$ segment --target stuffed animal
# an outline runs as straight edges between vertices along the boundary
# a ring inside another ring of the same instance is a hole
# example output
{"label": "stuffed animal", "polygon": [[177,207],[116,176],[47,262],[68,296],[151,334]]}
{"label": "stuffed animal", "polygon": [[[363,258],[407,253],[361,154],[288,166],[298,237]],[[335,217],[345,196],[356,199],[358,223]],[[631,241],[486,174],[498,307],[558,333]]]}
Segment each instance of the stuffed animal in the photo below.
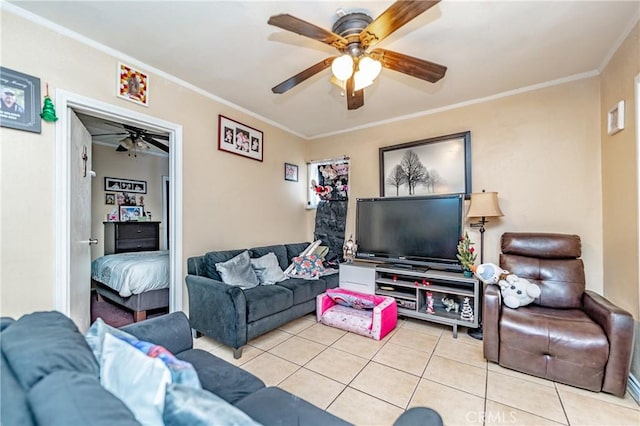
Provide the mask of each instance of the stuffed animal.
{"label": "stuffed animal", "polygon": [[540,288],[536,285],[523,278],[521,278],[514,274],[508,274],[505,279],[499,281],[498,284],[501,288],[502,297],[505,305],[513,309],[530,304],[532,302],[541,294]]}
{"label": "stuffed animal", "polygon": [[540,288],[536,285],[527,280],[509,272],[491,263],[487,263],[476,266],[474,272],[479,280],[486,284],[496,284],[500,286],[503,301],[505,305],[513,309],[530,304],[541,294]]}
{"label": "stuffed animal", "polygon": [[456,313],[458,313],[459,309],[459,303],[454,300],[453,298],[443,297],[441,300],[443,304],[445,307],[446,312],[450,312],[452,310]]}

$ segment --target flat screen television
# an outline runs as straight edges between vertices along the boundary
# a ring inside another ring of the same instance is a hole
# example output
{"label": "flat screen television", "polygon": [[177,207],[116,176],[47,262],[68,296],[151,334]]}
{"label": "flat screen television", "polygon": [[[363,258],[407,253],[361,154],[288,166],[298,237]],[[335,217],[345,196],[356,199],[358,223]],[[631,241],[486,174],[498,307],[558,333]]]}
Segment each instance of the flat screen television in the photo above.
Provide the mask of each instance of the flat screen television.
{"label": "flat screen television", "polygon": [[458,271],[462,269],[456,256],[458,243],[462,233],[463,195],[399,197],[356,199],[356,228],[357,258],[384,262],[410,267],[414,265],[437,269]]}

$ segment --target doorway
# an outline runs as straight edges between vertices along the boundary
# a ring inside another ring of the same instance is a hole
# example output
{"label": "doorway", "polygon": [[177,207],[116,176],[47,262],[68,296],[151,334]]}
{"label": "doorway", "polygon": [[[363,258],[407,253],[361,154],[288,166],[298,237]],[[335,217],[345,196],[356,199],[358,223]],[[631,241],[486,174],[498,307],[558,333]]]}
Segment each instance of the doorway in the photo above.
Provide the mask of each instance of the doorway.
{"label": "doorway", "polygon": [[70,138],[70,110],[93,116],[134,126],[138,125],[155,131],[169,133],[169,196],[168,211],[172,225],[169,230],[170,270],[171,268],[169,306],[169,312],[183,310],[182,271],[182,198],[177,188],[182,188],[182,126],[134,111],[77,95],[63,90],[58,90],[56,94],[56,104],[58,108],[59,124],[56,128],[55,146],[56,156],[55,185],[56,189],[55,204],[55,309],[73,318],[71,314],[71,287],[70,282],[74,266],[70,254],[72,243],[71,231],[74,225],[71,221],[70,203],[75,195],[70,189],[70,172],[72,167],[76,167],[76,159],[72,157]]}

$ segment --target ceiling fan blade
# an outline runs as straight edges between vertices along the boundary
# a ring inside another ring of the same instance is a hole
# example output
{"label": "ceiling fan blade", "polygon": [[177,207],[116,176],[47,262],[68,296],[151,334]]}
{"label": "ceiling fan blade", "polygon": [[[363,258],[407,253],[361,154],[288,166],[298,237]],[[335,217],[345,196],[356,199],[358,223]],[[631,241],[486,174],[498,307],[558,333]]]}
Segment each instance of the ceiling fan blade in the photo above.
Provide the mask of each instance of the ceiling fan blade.
{"label": "ceiling fan blade", "polygon": [[149,135],[143,135],[142,138],[145,142],[167,153],[169,153],[169,146],[161,142],[157,141],[152,137]]}
{"label": "ceiling fan blade", "polygon": [[443,78],[447,70],[445,66],[392,51],[383,49],[376,49],[371,52],[371,56],[381,62],[384,67],[396,71],[424,80],[434,83]]}
{"label": "ceiling fan blade", "polygon": [[268,24],[269,24],[324,43],[339,49],[346,47],[347,43],[346,39],[330,31],[300,19],[288,14],[280,14],[269,17]]}
{"label": "ceiling fan blade", "polygon": [[98,134],[90,135],[94,137],[103,136],[113,136],[126,135],[129,133],[123,132],[119,132],[117,133],[108,133]]}
{"label": "ceiling fan blade", "polygon": [[360,41],[364,49],[372,47],[381,41],[401,27],[425,11],[437,4],[441,0],[431,0],[429,1],[417,0],[411,1],[397,1],[393,4],[365,28],[360,34]]}
{"label": "ceiling fan blade", "polygon": [[354,110],[359,108],[364,105],[364,88],[357,91],[354,90],[355,86],[355,81],[353,75],[346,81],[346,90],[347,104],[348,110]]}
{"label": "ceiling fan blade", "polygon": [[330,57],[323,60],[295,75],[284,81],[276,86],[272,88],[272,92],[276,94],[280,94],[284,93],[309,78],[331,66],[334,57]]}
{"label": "ceiling fan blade", "polygon": [[121,145],[118,145],[118,148],[117,146],[116,151],[120,152],[124,152],[128,151],[128,149]]}

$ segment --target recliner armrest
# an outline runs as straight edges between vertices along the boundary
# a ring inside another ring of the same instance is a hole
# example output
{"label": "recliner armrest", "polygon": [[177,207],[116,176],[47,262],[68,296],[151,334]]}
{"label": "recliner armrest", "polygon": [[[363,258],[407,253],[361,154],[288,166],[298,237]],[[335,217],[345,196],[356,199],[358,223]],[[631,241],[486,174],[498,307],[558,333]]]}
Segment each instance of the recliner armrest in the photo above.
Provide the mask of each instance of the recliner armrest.
{"label": "recliner armrest", "polygon": [[488,361],[499,362],[499,323],[501,314],[502,304],[500,289],[499,285],[484,285],[483,294],[484,294],[482,302],[483,306],[482,311],[483,333],[483,348],[484,356]]}
{"label": "recliner armrest", "polygon": [[602,390],[622,397],[625,393],[633,349],[634,327],[634,321],[632,315],[623,309],[618,307],[602,296],[590,290],[585,290],[583,297],[583,308],[586,314],[603,329],[609,341],[609,358],[607,363]]}

